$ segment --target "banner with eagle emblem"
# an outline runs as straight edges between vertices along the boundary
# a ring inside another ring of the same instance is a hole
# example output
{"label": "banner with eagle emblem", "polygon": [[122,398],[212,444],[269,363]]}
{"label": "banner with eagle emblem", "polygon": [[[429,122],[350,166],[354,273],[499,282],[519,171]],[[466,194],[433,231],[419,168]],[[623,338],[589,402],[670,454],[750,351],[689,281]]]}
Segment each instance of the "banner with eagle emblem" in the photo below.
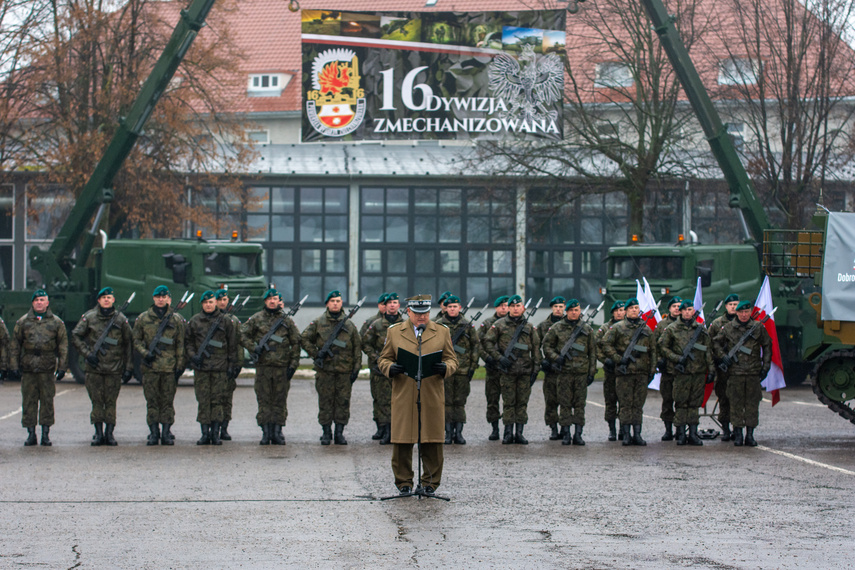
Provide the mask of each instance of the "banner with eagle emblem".
{"label": "banner with eagle emblem", "polygon": [[302,10],[303,104],[302,142],[439,139],[468,140],[563,140],[563,111],[566,10],[461,13],[457,12],[348,12],[329,10]]}

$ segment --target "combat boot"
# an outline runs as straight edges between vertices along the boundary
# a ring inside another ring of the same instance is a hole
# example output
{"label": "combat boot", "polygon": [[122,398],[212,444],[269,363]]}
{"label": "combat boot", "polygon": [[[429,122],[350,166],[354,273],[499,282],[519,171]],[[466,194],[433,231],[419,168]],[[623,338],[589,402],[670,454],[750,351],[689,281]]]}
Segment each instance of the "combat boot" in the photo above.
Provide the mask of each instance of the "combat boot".
{"label": "combat boot", "polygon": [[28,427],[28,436],[23,446],[34,446],[38,443],[36,435],[35,427]]}
{"label": "combat boot", "polygon": [[103,430],[103,423],[99,422],[94,423],[95,433],[92,438],[90,445],[93,446],[102,446],[105,442],[105,438]]}
{"label": "combat boot", "polygon": [[222,422],[220,430],[220,434],[219,436],[221,440],[226,441],[231,441],[232,439],[231,435],[228,433],[227,429],[229,424],[229,420],[227,420]]}
{"label": "combat boot", "polygon": [[502,444],[510,444],[514,443],[513,424],[504,424],[504,432],[502,440]]}
{"label": "combat boot", "polygon": [[617,437],[616,430],[616,423],[614,419],[612,419],[607,421],[609,429],[608,441],[616,441]]}
{"label": "combat boot", "polygon": [[147,445],[150,446],[158,445],[160,438],[160,434],[158,428],[158,424],[154,423],[149,425],[150,433],[147,439]]}
{"label": "combat boot", "polygon": [[703,444],[698,435],[698,424],[689,425],[689,429],[688,444],[692,446],[702,446]]}
{"label": "combat boot", "polygon": [[462,435],[462,431],[464,424],[461,422],[456,422],[454,429],[453,440],[455,444],[465,445],[466,441]]}
{"label": "combat boot", "polygon": [[222,445],[222,442],[220,438],[221,422],[212,422],[210,429],[210,445]]}
{"label": "combat boot", "polygon": [[347,445],[348,443],[343,433],[344,428],[346,424],[341,424],[337,423],[335,426],[334,439],[334,443],[337,445]]}
{"label": "combat boot", "polygon": [[661,441],[673,441],[674,437],[672,430],[672,422],[664,421],[665,428],[665,432],[661,438]]}
{"label": "combat boot", "polygon": [[520,423],[516,423],[516,434],[514,439],[515,443],[520,444],[527,445],[529,442],[523,435],[524,424]]}
{"label": "combat boot", "polygon": [[744,442],[743,437],[743,432],[741,427],[735,427],[733,430],[732,439],[735,446],[743,446]]}
{"label": "combat boot", "polygon": [[[586,444],[582,437],[583,430],[583,426],[580,424],[574,424],[575,432],[572,439],[572,445],[578,445],[582,446],[586,445]],[[569,426],[567,430],[569,432]]]}
{"label": "combat boot", "polygon": [[117,446],[117,442],[114,437],[113,433],[115,425],[113,424],[106,424],[106,428],[104,434],[104,441],[105,445],[110,446]]}
{"label": "combat boot", "polygon": [[[549,438],[549,440],[555,441],[561,439],[562,436],[559,433],[558,427],[556,423],[551,423],[553,424],[549,424],[551,431]],[[563,425],[562,427],[562,432],[563,430]]]}
{"label": "combat boot", "polygon": [[489,434],[488,440],[494,441],[499,440],[499,432],[498,421],[493,421],[492,423],[491,421],[492,431],[490,435]]}
{"label": "combat boot", "polygon": [[633,434],[632,441],[632,445],[643,446],[647,446],[646,441],[641,437],[642,425],[640,424],[634,424],[632,427]]}
{"label": "combat boot", "polygon": [[265,423],[260,426],[262,430],[262,438],[259,442],[259,445],[270,445],[270,435],[269,431],[271,424]]}
{"label": "combat boot", "polygon": [[285,439],[282,433],[282,426],[279,424],[271,424],[269,430],[271,443],[275,445],[285,445]]}
{"label": "combat boot", "polygon": [[676,444],[679,446],[683,446],[687,444],[686,430],[686,426],[678,425],[676,428]]}
{"label": "combat boot", "polygon": [[211,443],[210,432],[210,428],[211,428],[210,424],[201,424],[201,438],[195,443],[198,445],[208,445]]}
{"label": "combat boot", "polygon": [[449,445],[453,443],[453,424],[449,422],[445,422],[445,437],[444,444]]}
{"label": "combat boot", "polygon": [[161,445],[165,445],[170,446],[174,445],[175,437],[172,433],[170,429],[172,424],[166,423],[161,424],[161,432],[160,437],[161,441]]}
{"label": "combat boot", "polygon": [[52,444],[49,437],[50,426],[42,425],[42,432],[40,444],[43,446],[51,446]]}
{"label": "combat boot", "polygon": [[724,422],[721,424],[722,434],[721,441],[726,442],[731,441],[733,436],[730,429],[730,425],[728,422]]}
{"label": "combat boot", "polygon": [[330,445],[332,440],[332,431],[331,424],[327,424],[322,426],[322,434],[320,438],[321,445]]}
{"label": "combat boot", "polygon": [[569,429],[565,428],[567,427],[562,427],[561,433],[562,431],[563,435],[562,440],[562,445],[571,445],[572,443],[572,437]]}
{"label": "combat boot", "polygon": [[383,425],[383,437],[380,441],[380,445],[387,445],[391,443],[391,423],[387,423]]}
{"label": "combat boot", "polygon": [[375,424],[377,428],[377,431],[372,435],[371,439],[374,440],[378,440],[382,439],[383,435],[383,429],[382,424],[379,423],[379,421],[375,420]]}
{"label": "combat boot", "polygon": [[758,445],[754,437],[754,427],[746,427],[746,433],[744,443],[747,446],[755,447]]}
{"label": "combat boot", "polygon": [[628,425],[621,424],[621,437],[623,446],[627,446],[632,445],[632,439],[631,432]]}

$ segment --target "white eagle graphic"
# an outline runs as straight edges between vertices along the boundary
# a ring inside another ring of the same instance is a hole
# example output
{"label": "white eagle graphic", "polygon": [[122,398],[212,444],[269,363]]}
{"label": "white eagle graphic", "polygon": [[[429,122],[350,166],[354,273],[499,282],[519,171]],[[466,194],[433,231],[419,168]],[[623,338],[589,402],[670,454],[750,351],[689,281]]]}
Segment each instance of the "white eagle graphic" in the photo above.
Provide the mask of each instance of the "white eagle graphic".
{"label": "white eagle graphic", "polygon": [[521,115],[525,122],[533,122],[544,116],[553,121],[557,119],[557,111],[547,110],[545,106],[562,98],[564,69],[560,58],[555,54],[538,57],[531,45],[524,45],[518,61],[506,53],[500,53],[494,58],[488,73],[490,90],[495,96],[504,100],[509,106],[507,115],[514,116]]}

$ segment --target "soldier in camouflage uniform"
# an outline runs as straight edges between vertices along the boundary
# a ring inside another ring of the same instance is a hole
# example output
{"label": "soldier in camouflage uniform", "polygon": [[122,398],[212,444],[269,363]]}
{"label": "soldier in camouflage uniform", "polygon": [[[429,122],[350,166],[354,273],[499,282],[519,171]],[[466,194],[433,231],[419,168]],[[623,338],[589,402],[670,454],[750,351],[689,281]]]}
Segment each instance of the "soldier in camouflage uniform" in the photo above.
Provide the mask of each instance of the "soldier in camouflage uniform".
{"label": "soldier in camouflage uniform", "polygon": [[[223,402],[223,419],[220,430],[219,436],[221,440],[227,441],[231,441],[231,437],[227,430],[232,417],[233,397],[237,386],[236,380],[241,370],[243,363],[243,348],[240,336],[241,323],[239,319],[232,311],[226,314],[226,319],[232,322],[235,331],[237,351],[237,358],[228,371],[225,398]],[[217,308],[221,311],[227,311],[230,301],[227,289],[222,289],[217,291],[215,296]]]}
{"label": "soldier in camouflage uniform", "polygon": [[403,317],[399,313],[400,303],[398,294],[394,292],[385,294],[386,299],[384,305],[386,311],[383,316],[371,322],[367,330],[362,336],[362,349],[368,358],[374,418],[378,426],[378,433],[373,434],[372,439],[379,440],[381,445],[388,445],[391,441],[391,401],[392,389],[391,380],[382,374],[377,364],[377,360],[384,345],[388,328],[393,325],[403,321]]}
{"label": "soldier in camouflage uniform", "polygon": [[[279,293],[271,288],[263,296],[264,308],[250,317],[241,328],[241,337],[244,347],[254,356],[256,363],[255,389],[258,405],[257,422],[263,433],[259,445],[267,445],[271,443],[284,446],[285,440],[280,430],[287,420],[287,397],[292,377],[299,365],[300,351],[300,333],[292,319],[286,315],[284,308],[280,306]],[[266,346],[260,344],[268,332],[272,332],[267,341]],[[270,331],[275,324],[276,330]]]}
{"label": "soldier in camouflage uniform", "polygon": [[[603,340],[603,352],[606,357],[605,366],[615,366],[616,374],[616,386],[619,403],[621,428],[623,433],[622,445],[647,445],[641,435],[643,416],[643,407],[647,394],[647,387],[655,372],[657,360],[656,344],[652,333],[644,319],[640,318],[640,308],[637,299],[633,298],[626,302],[626,317],[607,331]],[[638,336],[632,351],[627,357],[623,357],[637,332]],[[644,327],[640,332],[638,327]]]}
{"label": "soldier in camouflage uniform", "polygon": [[445,444],[465,444],[466,442],[462,434],[463,427],[466,422],[466,416],[465,407],[470,391],[471,380],[477,367],[480,353],[480,341],[477,330],[461,313],[461,301],[457,296],[453,295],[446,298],[446,312],[436,322],[448,328],[452,339],[453,345],[458,361],[458,367],[455,374],[444,379],[445,401]]}
{"label": "soldier in camouflage uniform", "polygon": [[440,295],[438,302],[439,308],[439,312],[431,319],[435,322],[446,314],[446,309],[447,299],[453,294],[449,291],[445,291]]}
{"label": "soldier in camouflage uniform", "polygon": [[[741,301],[738,305],[735,319],[725,324],[715,339],[716,354],[720,362],[719,369],[725,369],[728,375],[727,395],[730,401],[734,446],[757,446],[753,431],[759,423],[759,405],[762,399],[762,388],[761,383],[771,369],[772,341],[764,325],[752,318],[753,304],[749,301]],[[727,355],[749,330],[751,334],[735,355],[735,359]],[[743,440],[743,426],[746,432]]]}
{"label": "soldier in camouflage uniform", "polygon": [[11,349],[10,337],[4,321],[0,317],[0,385],[2,385],[4,379],[11,378],[12,374],[10,367],[10,347]]}
{"label": "soldier in camouflage uniform", "polygon": [[[558,431],[559,415],[558,409],[559,407],[557,387],[557,372],[551,369],[549,359],[544,359],[541,365],[544,370],[543,391],[545,405],[544,420],[551,431],[549,440],[557,440],[564,437],[564,433]],[[562,296],[557,296],[550,301],[551,314],[536,326],[541,339],[544,339],[550,327],[564,319],[564,313],[566,300]]]}
{"label": "soldier in camouflage uniform", "polygon": [[[611,308],[611,319],[598,328],[596,335],[596,339],[599,359],[604,363],[604,370],[603,391],[605,407],[604,418],[609,427],[608,441],[616,441],[617,437],[615,422],[618,416],[618,401],[616,389],[616,379],[613,360],[609,366],[605,366],[605,360],[609,360],[604,356],[603,339],[608,331],[625,317],[625,303],[621,301],[615,301]],[[621,439],[624,433],[620,433]]]}
{"label": "soldier in camouflage uniform", "polygon": [[31,309],[16,322],[10,348],[10,366],[15,377],[21,380],[22,402],[22,426],[28,430],[28,437],[24,446],[32,446],[37,444],[35,429],[36,423],[42,426],[41,445],[46,446],[52,445],[49,437],[50,426],[54,425],[54,399],[56,390],[55,383],[62,379],[68,367],[68,350],[67,333],[64,322],[50,311],[48,294],[40,288],[33,293]]}
{"label": "soldier in camouflage uniform", "polygon": [[[364,337],[368,328],[375,319],[382,318],[386,315],[386,301],[388,298],[389,293],[383,293],[378,298],[377,304],[378,308],[378,312],[364,321],[359,330],[360,337]],[[376,440],[380,438],[372,438]]]}
{"label": "soldier in camouflage uniform", "polygon": [[[729,373],[717,368],[715,376],[715,393],[718,400],[719,411],[718,416],[718,420],[722,428],[722,436],[721,441],[725,442],[731,441],[732,437],[730,426],[731,417],[730,414],[730,404],[727,394],[727,388]],[[732,321],[736,318],[736,309],[739,303],[739,296],[735,294],[730,294],[724,299],[725,314],[713,320],[709,327],[709,333],[714,344],[718,335],[725,324]],[[718,364],[718,358],[715,363]]]}
{"label": "soldier in camouflage uniform", "polygon": [[481,341],[481,353],[485,366],[486,375],[485,380],[485,394],[487,403],[486,414],[486,419],[492,426],[492,431],[488,439],[494,441],[499,439],[498,421],[502,416],[500,410],[501,387],[500,382],[500,372],[497,365],[489,355],[484,342],[486,334],[494,323],[508,314],[508,303],[509,296],[500,296],[494,302],[495,314],[483,320],[479,328],[479,337]]}
{"label": "soldier in camouflage uniform", "polygon": [[[657,366],[661,374],[660,379],[660,392],[662,399],[660,418],[664,423],[665,431],[660,440],[664,441],[673,441],[673,425],[675,414],[673,392],[673,384],[675,372],[672,364],[660,354]],[[654,339],[658,348],[663,333],[666,328],[680,319],[680,305],[683,300],[677,296],[673,296],[668,303],[668,314],[661,319],[654,330]]]}
{"label": "soldier in camouflage uniform", "polygon": [[[325,302],[327,309],[320,317],[312,321],[301,335],[302,348],[314,361],[319,408],[318,420],[322,428],[321,445],[329,445],[332,438],[336,445],[348,445],[343,431],[350,418],[350,406],[352,387],[359,373],[362,357],[360,336],[355,326],[350,320],[344,320],[343,325],[336,335],[328,354],[322,356],[319,352],[339,325],[347,316],[343,311],[343,304],[340,291],[335,290],[328,293]],[[334,435],[331,428],[333,421],[335,425]]]}
{"label": "soldier in camouflage uniform", "polygon": [[[673,390],[676,410],[675,419],[677,445],[687,445],[699,446],[703,444],[698,436],[699,413],[698,409],[702,404],[707,375],[712,369],[713,364],[711,339],[703,324],[697,321],[692,301],[684,300],[680,306],[680,316],[677,321],[666,328],[659,341],[660,356],[667,359],[675,371]],[[688,355],[682,356],[696,334],[698,335]],[[686,425],[689,433],[687,442]]]}
{"label": "soldier in camouflage uniform", "polygon": [[[129,323],[125,315],[116,311],[113,288],[105,287],[98,294],[97,307],[85,313],[72,331],[71,341],[79,354],[85,356],[85,385],[92,404],[90,420],[96,429],[90,445],[95,446],[105,445],[117,446],[113,433],[117,420],[116,405],[122,383],[128,381],[133,374],[133,334]],[[97,353],[93,349],[109,324],[110,330]]]}
{"label": "soldier in camouflage uniform", "polygon": [[[581,322],[581,308],[577,299],[571,299],[566,302],[566,317],[551,327],[542,343],[542,350],[551,367],[557,374],[557,390],[560,408],[560,424],[564,433],[562,445],[585,445],[582,435],[585,418],[585,408],[587,396],[587,388],[593,382],[596,371],[597,350],[594,331],[587,323]],[[575,425],[572,440],[569,425]]]}
{"label": "soldier in camouflage uniform", "polygon": [[[153,305],[137,318],[133,328],[134,348],[142,358],[143,390],[147,405],[146,419],[150,430],[146,445],[174,445],[174,438],[170,429],[175,417],[174,402],[178,379],[185,368],[185,319],[170,309],[171,296],[167,287],[161,285],[156,287],[153,293]],[[162,323],[165,323],[165,329],[150,352],[150,348]]]}
{"label": "soldier in camouflage uniform", "polygon": [[[194,389],[198,405],[197,410],[197,421],[201,427],[201,438],[197,441],[197,445],[221,445],[220,432],[223,420],[229,373],[235,366],[242,348],[237,344],[237,335],[234,324],[222,310],[218,309],[214,291],[208,290],[203,293],[200,299],[201,311],[192,317],[187,325],[185,347],[187,358],[190,366],[194,371]],[[206,346],[202,346],[212,330],[214,332]]]}
{"label": "soldier in camouflage uniform", "polygon": [[[495,322],[487,332],[483,343],[488,354],[499,367],[502,400],[504,404],[503,416],[504,432],[502,444],[514,443],[523,444],[529,443],[523,434],[524,427],[528,420],[527,407],[531,392],[531,374],[534,370],[535,363],[540,357],[540,339],[536,327],[529,322],[523,323],[525,308],[519,295],[513,295],[508,302],[509,312],[508,316]],[[515,358],[507,358],[504,354],[516,330],[521,324],[523,328],[510,354]],[[514,435],[514,425],[517,431]]]}

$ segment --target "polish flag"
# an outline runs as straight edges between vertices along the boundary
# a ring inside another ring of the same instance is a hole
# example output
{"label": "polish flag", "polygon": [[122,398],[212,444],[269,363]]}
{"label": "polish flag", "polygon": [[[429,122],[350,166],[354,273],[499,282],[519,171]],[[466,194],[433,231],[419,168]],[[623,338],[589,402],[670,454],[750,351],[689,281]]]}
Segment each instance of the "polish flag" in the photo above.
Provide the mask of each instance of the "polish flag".
{"label": "polish flag", "polygon": [[[701,277],[698,276],[696,287],[696,290],[693,301],[693,306],[696,312],[696,319],[702,326],[705,322],[705,317],[703,311],[703,305],[701,281]],[[705,407],[709,398],[714,390],[714,383],[707,383],[704,388],[704,394],[702,407]],[[712,346],[708,346],[707,349],[712,351]]]}
{"label": "polish flag", "polygon": [[[657,324],[661,319],[656,302],[646,278],[642,277],[643,281],[643,285],[637,281],[637,296],[641,310],[641,317],[652,330],[655,330]],[[657,372],[647,387],[652,389],[659,390],[660,386],[661,374]]]}
{"label": "polish flag", "polygon": [[[770,371],[762,382],[764,389],[771,394],[773,406],[780,401],[779,390],[786,387],[782,365],[782,359],[774,319],[774,315],[763,324],[772,341],[772,354]],[[761,320],[773,310],[773,305],[768,275],[766,276],[756,301],[752,316],[756,320]]]}

